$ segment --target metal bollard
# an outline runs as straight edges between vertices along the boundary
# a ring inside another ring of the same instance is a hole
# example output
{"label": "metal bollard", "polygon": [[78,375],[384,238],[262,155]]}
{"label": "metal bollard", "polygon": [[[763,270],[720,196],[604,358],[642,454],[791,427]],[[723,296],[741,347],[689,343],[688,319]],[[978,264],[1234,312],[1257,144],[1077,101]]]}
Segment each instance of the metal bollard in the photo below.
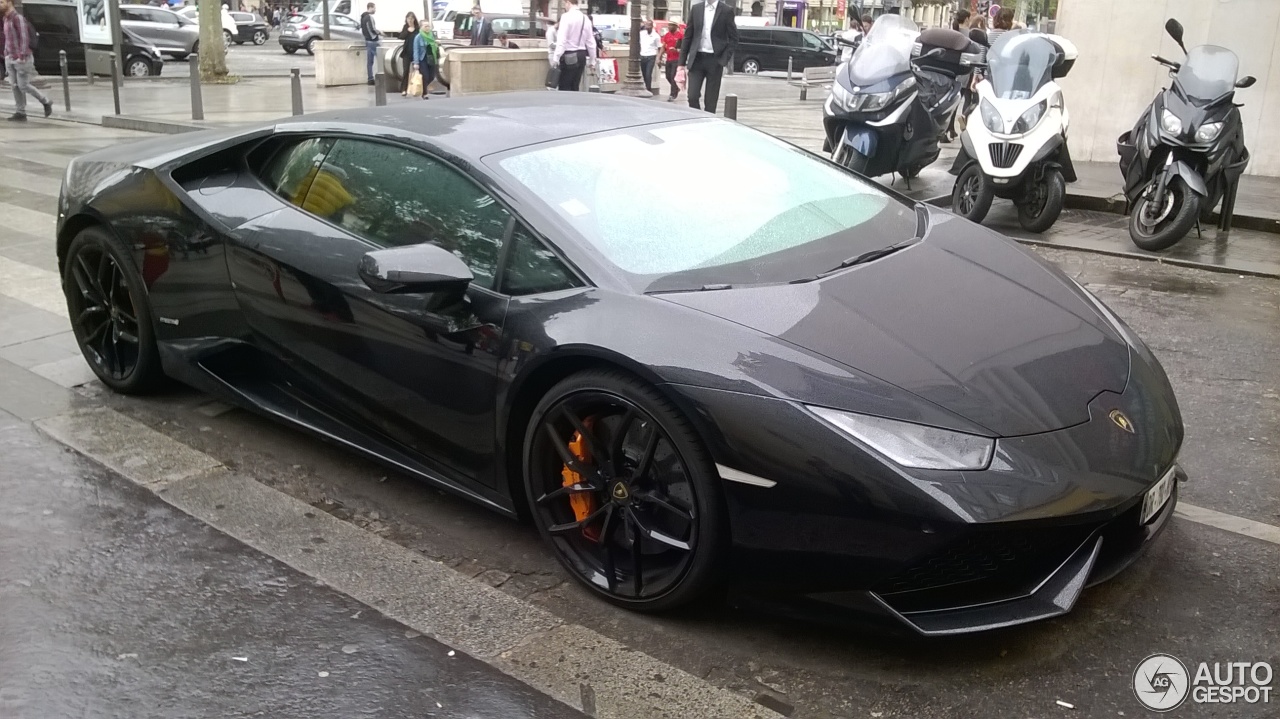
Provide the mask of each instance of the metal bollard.
{"label": "metal bollard", "polygon": [[120,82],[118,66],[118,59],[113,52],[110,59],[110,65],[114,111],[115,115],[121,115],[120,86]]}
{"label": "metal bollard", "polygon": [[380,72],[375,75],[375,106],[385,106],[387,102],[386,89],[386,75]]}
{"label": "metal bollard", "polygon": [[730,93],[725,96],[725,107],[724,116],[726,119],[735,120],[737,119],[738,104],[738,95]]}
{"label": "metal bollard", "polygon": [[789,56],[788,58],[787,71],[787,80],[788,82],[792,81],[793,77],[793,57]]}
{"label": "metal bollard", "polygon": [[292,113],[294,117],[304,114],[303,107],[303,101],[300,77],[300,68],[291,68],[291,75]]}
{"label": "metal bollard", "polygon": [[204,120],[202,97],[202,90],[198,63],[199,59],[197,55],[189,56],[190,78],[191,112],[192,120]]}
{"label": "metal bollard", "polygon": [[71,109],[71,105],[67,59],[67,54],[65,50],[59,50],[59,63],[63,89],[65,110],[69,112]]}

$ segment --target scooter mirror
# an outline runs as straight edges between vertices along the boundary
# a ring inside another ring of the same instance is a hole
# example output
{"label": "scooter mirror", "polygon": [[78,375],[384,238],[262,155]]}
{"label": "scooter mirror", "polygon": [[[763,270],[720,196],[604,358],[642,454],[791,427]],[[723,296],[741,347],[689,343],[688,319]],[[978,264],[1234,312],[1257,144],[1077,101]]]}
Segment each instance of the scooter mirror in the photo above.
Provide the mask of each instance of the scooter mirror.
{"label": "scooter mirror", "polygon": [[1183,42],[1183,37],[1184,31],[1183,27],[1176,19],[1170,18],[1166,23],[1165,28],[1167,32],[1175,41],[1184,52],[1186,52],[1186,48]]}
{"label": "scooter mirror", "polygon": [[1248,88],[1255,84],[1256,80],[1253,76],[1246,76],[1235,83],[1235,87],[1243,89],[1244,88]]}

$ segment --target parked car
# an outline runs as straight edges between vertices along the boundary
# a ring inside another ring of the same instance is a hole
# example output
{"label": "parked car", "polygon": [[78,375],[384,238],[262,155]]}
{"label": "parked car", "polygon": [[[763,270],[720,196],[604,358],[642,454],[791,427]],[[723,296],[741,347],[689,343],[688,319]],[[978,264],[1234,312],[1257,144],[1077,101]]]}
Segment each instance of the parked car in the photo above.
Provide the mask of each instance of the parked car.
{"label": "parked car", "polygon": [[[285,53],[292,54],[303,48],[308,54],[314,54],[314,43],[323,39],[324,25],[324,17],[322,13],[296,14],[286,19],[280,30],[278,40]],[[330,38],[334,40],[346,40],[357,43],[363,43],[364,39],[356,20],[344,15],[331,14],[329,23],[330,27]]]}
{"label": "parked car", "polygon": [[735,70],[748,74],[755,74],[762,71],[785,71],[788,66],[788,58],[792,58],[792,69],[799,71],[807,67],[836,65],[837,52],[834,47],[824,42],[816,33],[803,29],[784,27],[740,27],[738,48],[735,57]]}
{"label": "parked car", "polygon": [[[229,45],[232,41],[234,36],[234,29],[237,25],[237,22],[225,5],[221,9],[221,26],[223,30],[224,37]],[[198,13],[198,7],[193,4],[176,11],[181,16],[198,24],[199,20]]]}
{"label": "parked car", "polygon": [[255,13],[239,12],[231,12],[232,17],[236,22],[236,31],[232,37],[233,42],[238,45],[251,42],[255,45],[263,45],[269,40],[271,27],[263,18]]}
{"label": "parked car", "polygon": [[[55,76],[60,74],[59,51],[66,50],[69,75],[83,75],[87,73],[85,47],[81,42],[76,13],[76,3],[71,0],[25,0],[22,4],[24,14],[40,35],[40,41],[34,55],[37,72],[43,75]],[[126,28],[122,32],[123,74],[131,78],[160,75],[164,64],[159,48]]]}
{"label": "parked car", "polygon": [[[493,25],[493,36],[495,40],[501,33],[506,33],[510,36],[510,40],[518,43],[521,38],[529,38],[529,19],[527,15],[489,14],[485,16]],[[452,22],[452,40],[457,41],[470,42],[474,20],[474,16],[467,14],[461,14],[455,16]],[[535,29],[535,37],[545,39],[551,19],[546,17],[538,17]]]}
{"label": "parked car", "polygon": [[163,53],[180,60],[185,59],[189,54],[198,53],[199,29],[197,23],[167,9],[145,5],[120,5],[121,25],[154,44]]}

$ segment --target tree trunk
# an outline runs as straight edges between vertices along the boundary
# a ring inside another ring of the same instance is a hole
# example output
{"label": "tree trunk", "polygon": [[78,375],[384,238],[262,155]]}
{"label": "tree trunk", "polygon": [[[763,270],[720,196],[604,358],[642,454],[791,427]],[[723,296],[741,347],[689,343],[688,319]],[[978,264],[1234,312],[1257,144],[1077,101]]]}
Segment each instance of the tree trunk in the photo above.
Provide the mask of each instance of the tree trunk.
{"label": "tree trunk", "polygon": [[199,64],[200,78],[202,82],[218,82],[228,75],[226,64],[226,52],[219,0],[198,0],[198,22],[200,31],[199,46]]}

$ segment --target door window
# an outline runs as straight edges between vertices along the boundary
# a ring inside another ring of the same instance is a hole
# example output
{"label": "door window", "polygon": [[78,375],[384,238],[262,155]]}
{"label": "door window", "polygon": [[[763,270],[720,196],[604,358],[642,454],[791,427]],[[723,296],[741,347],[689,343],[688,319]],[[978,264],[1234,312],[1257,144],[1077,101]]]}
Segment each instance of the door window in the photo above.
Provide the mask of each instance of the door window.
{"label": "door window", "polygon": [[120,11],[121,21],[148,22],[149,20],[144,11],[130,8],[121,8]]}
{"label": "door window", "polygon": [[808,33],[803,33],[802,36],[804,45],[808,50],[821,51],[825,46],[821,39],[816,35]]}
{"label": "door window", "polygon": [[505,269],[502,289],[503,293],[517,296],[549,292],[576,287],[581,284],[569,269],[559,258],[518,223],[512,236],[512,245]]}
{"label": "door window", "polygon": [[774,44],[780,46],[788,48],[799,48],[803,46],[803,37],[804,33],[792,31],[775,31],[773,34]]}
{"label": "door window", "polygon": [[348,28],[357,28],[358,24],[353,20],[345,16],[337,15],[331,17],[331,25]]}
{"label": "door window", "polygon": [[331,138],[311,138],[285,146],[275,153],[268,163],[262,176],[264,183],[273,191],[285,200],[302,208],[311,184],[315,181],[321,163],[334,142]]}
{"label": "door window", "polygon": [[63,8],[32,4],[24,4],[23,8],[26,17],[42,34],[57,35],[75,35],[78,29],[75,23],[75,16],[73,12],[62,12]]}
{"label": "door window", "polygon": [[408,149],[387,144],[345,139],[336,141],[315,176],[301,207],[379,246],[392,247],[431,242],[452,252],[468,264],[475,278],[473,285],[492,289],[503,239],[512,216],[491,196],[448,165]]}

